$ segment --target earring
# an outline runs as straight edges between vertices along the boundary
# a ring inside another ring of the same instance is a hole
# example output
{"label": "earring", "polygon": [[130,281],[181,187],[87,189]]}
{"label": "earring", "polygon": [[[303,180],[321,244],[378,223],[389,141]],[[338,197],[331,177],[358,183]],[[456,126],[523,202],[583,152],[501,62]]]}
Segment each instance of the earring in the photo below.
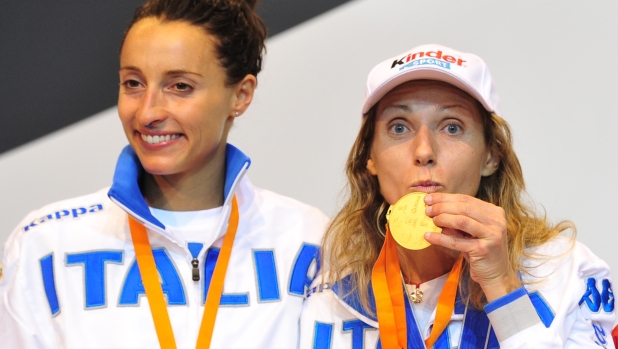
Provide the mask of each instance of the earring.
{"label": "earring", "polygon": [[235,116],[238,117],[239,116],[239,112],[237,111],[235,111]]}

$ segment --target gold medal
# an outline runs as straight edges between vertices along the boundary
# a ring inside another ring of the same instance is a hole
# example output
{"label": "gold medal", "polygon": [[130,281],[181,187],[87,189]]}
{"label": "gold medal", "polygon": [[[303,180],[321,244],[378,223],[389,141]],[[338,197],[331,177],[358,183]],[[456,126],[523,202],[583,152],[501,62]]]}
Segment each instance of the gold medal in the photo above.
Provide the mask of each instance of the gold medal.
{"label": "gold medal", "polygon": [[414,192],[406,195],[401,198],[394,204],[390,206],[386,216],[390,231],[393,237],[397,243],[405,248],[412,250],[418,250],[426,248],[431,244],[424,239],[425,232],[434,232],[439,233],[443,230],[434,224],[432,219],[425,214],[425,209],[427,205],[424,202],[424,197],[428,194],[421,192]]}

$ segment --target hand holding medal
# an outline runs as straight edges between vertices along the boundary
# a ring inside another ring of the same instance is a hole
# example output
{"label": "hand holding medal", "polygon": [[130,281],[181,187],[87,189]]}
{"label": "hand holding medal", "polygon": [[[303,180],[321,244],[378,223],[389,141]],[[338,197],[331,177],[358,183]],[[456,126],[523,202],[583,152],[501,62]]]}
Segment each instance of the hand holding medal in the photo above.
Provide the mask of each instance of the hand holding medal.
{"label": "hand holding medal", "polygon": [[470,277],[480,285],[489,301],[495,300],[521,286],[518,277],[510,267],[507,243],[507,223],[504,209],[500,207],[471,196],[460,194],[434,193],[424,198],[427,204],[426,213],[433,221],[444,229],[444,234],[437,234],[427,233],[424,237],[432,244],[441,246],[461,252],[470,265]]}

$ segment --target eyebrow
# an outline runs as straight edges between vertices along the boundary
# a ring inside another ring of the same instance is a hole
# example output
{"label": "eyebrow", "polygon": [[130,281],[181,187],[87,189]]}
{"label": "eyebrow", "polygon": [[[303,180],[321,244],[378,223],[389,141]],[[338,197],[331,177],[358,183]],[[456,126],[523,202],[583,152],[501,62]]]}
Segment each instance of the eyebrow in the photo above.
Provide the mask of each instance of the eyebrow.
{"label": "eyebrow", "polygon": [[467,107],[461,104],[455,103],[456,104],[452,104],[442,105],[438,106],[438,110],[441,111],[442,111],[455,108],[469,109]]}
{"label": "eyebrow", "polygon": [[166,72],[166,75],[180,75],[185,74],[196,75],[202,77],[203,77],[202,75],[196,72],[189,71],[180,69],[176,70],[171,70]]}
{"label": "eyebrow", "polygon": [[406,112],[410,112],[412,111],[410,107],[406,105],[402,104],[392,104],[394,105],[390,105],[383,110],[384,111],[386,111],[390,109],[397,109],[402,110]]}
{"label": "eyebrow", "polygon": [[[166,72],[165,71],[165,75],[180,75],[185,74],[196,75],[202,77],[204,77],[202,75],[196,72],[181,69],[177,69],[175,70],[170,70]],[[124,66],[120,68],[121,72],[123,70],[131,70],[139,72],[142,70],[135,66]]]}

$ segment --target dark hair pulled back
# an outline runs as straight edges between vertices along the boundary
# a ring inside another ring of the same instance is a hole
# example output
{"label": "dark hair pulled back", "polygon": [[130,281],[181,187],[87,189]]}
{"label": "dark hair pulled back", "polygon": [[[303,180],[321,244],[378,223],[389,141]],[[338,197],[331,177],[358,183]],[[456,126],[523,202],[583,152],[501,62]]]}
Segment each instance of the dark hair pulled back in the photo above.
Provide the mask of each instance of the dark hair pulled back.
{"label": "dark hair pulled back", "polygon": [[263,60],[262,55],[265,50],[264,42],[267,36],[267,29],[264,23],[254,11],[257,5],[258,0],[150,0],[137,8],[133,18],[125,33],[125,37],[134,24],[145,18],[154,17],[164,21],[183,21],[202,28],[209,34],[217,38],[216,54],[221,66],[225,69],[227,78],[226,82],[229,86],[240,82],[248,73],[256,76],[261,70]]}

